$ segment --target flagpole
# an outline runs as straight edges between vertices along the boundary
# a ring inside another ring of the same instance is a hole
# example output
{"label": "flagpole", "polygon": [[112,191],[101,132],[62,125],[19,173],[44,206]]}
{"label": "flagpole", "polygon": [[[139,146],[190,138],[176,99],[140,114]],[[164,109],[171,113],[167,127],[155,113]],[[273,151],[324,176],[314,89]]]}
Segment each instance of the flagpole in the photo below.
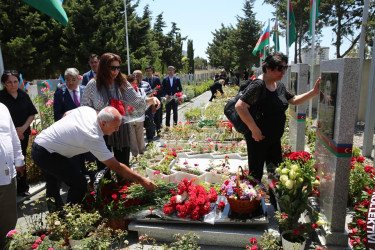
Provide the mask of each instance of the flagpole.
{"label": "flagpole", "polygon": [[124,0],[125,17],[125,21],[126,37],[126,41],[127,53],[128,75],[130,75],[131,74],[130,69],[130,65],[129,48],[128,33],[127,16],[127,11],[126,4],[126,0]]}
{"label": "flagpole", "polygon": [[289,59],[289,24],[290,22],[289,17],[290,7],[290,3],[289,1],[291,0],[287,0],[287,26],[286,24],[287,29],[286,44],[286,55]]}
{"label": "flagpole", "polygon": [[[269,40],[270,42],[270,37],[271,33],[270,30],[271,30],[270,25],[270,19],[268,19],[269,34]],[[268,56],[271,52],[270,43],[269,41],[268,50]]]}
{"label": "flagpole", "polygon": [[0,75],[2,75],[5,69],[4,68],[3,59],[2,55],[1,46],[0,47]]}
{"label": "flagpole", "polygon": [[[316,0],[311,0],[313,1],[312,12],[312,34],[311,53],[311,68],[310,73],[311,71],[310,78],[310,89],[314,88],[313,87],[314,77],[314,68],[315,50],[315,32],[316,14]],[[312,99],[310,99],[309,102],[309,114],[310,120],[312,117]]]}

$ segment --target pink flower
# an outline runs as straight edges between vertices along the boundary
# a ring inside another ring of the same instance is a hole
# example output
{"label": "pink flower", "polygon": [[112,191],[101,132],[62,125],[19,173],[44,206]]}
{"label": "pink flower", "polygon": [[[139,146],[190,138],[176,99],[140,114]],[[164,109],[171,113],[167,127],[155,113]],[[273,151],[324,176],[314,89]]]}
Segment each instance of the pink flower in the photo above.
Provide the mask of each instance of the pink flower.
{"label": "pink flower", "polygon": [[55,102],[52,100],[48,100],[46,104],[47,107],[53,104]]}
{"label": "pink flower", "polygon": [[250,249],[251,250],[258,250],[259,249],[257,245],[253,245]]}
{"label": "pink flower", "polygon": [[35,242],[35,244],[39,244],[43,241],[41,239],[37,239]]}
{"label": "pink flower", "polygon": [[250,240],[251,245],[252,244],[256,244],[257,242],[256,238],[252,237]]}
{"label": "pink flower", "polygon": [[10,238],[11,237],[15,234],[18,234],[17,230],[11,230],[7,233],[6,237]]}
{"label": "pink flower", "polygon": [[36,249],[38,246],[38,244],[33,244],[32,247],[32,249]]}
{"label": "pink flower", "polygon": [[153,172],[153,175],[157,175],[161,173],[159,172],[161,171],[157,170]]}

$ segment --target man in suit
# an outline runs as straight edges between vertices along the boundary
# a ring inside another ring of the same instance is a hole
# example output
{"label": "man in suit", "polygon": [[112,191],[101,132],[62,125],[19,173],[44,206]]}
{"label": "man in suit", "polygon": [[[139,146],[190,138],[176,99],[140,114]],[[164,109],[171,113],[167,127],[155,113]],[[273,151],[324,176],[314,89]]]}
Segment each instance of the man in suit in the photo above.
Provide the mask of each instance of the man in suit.
{"label": "man in suit", "polygon": [[89,81],[93,78],[96,77],[96,73],[98,69],[99,63],[99,56],[95,54],[91,54],[89,57],[89,61],[88,62],[91,68],[91,70],[87,72],[83,75],[82,84],[82,85],[86,86]]}
{"label": "man in suit", "polygon": [[173,117],[174,125],[176,125],[178,121],[178,110],[177,112],[178,104],[178,100],[174,99],[170,100],[176,93],[181,92],[182,92],[182,87],[180,79],[178,77],[174,76],[175,71],[175,67],[173,66],[168,66],[168,76],[164,77],[163,79],[162,86],[163,94],[166,98],[169,103],[166,104],[166,127],[170,127],[170,119],[171,109],[173,109]]}
{"label": "man in suit", "polygon": [[[145,69],[145,71],[147,76],[142,79],[144,81],[148,82],[155,93],[156,90],[156,96],[160,102],[161,100],[162,95],[163,97],[161,82],[159,77],[153,75],[154,71],[153,67],[148,65]],[[161,106],[156,112],[153,116],[155,125],[156,132],[159,134],[162,126],[162,113],[163,107]]]}
{"label": "man in suit", "polygon": [[[64,74],[66,85],[60,89],[56,90],[54,97],[54,118],[55,122],[59,120],[63,117],[65,113],[80,106],[81,100],[85,86],[79,85],[79,71],[75,68],[67,68]],[[85,164],[86,161],[91,162],[95,162],[95,157],[89,152],[83,154],[72,157],[71,162],[75,164],[80,166],[83,173],[88,174],[93,181],[95,173],[86,169]]]}
{"label": "man in suit", "polygon": [[68,68],[65,72],[64,77],[65,75],[65,79],[66,85],[62,88],[57,90],[54,95],[54,120],[57,121],[63,117],[64,113],[68,111],[76,108],[80,106],[81,97],[82,97],[85,86],[78,86],[79,80],[79,71],[75,68]]}

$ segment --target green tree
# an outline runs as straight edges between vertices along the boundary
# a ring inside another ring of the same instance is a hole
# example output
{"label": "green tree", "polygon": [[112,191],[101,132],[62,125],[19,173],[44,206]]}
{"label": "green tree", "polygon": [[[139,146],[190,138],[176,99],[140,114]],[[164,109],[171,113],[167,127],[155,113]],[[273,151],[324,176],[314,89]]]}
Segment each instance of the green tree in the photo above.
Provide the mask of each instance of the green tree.
{"label": "green tree", "polygon": [[[335,35],[335,37],[331,44],[335,46],[335,53],[337,58],[341,58],[347,55],[355,46],[358,42],[361,34],[356,32],[361,29],[362,19],[362,14],[364,5],[363,0],[332,0],[329,5],[322,5],[320,9],[321,15],[319,19],[328,26],[333,26],[332,30]],[[368,30],[373,30],[375,26],[370,23],[375,21],[375,5],[371,3],[368,11],[369,17]],[[345,38],[350,41],[350,45],[348,49],[341,54],[341,47]],[[370,46],[372,44],[372,39],[371,32],[366,32],[366,40]],[[354,39],[349,39],[350,36]]]}
{"label": "green tree", "polygon": [[201,69],[199,70],[206,69],[207,69],[208,63],[206,59],[199,57],[195,57],[194,61],[195,69]]}
{"label": "green tree", "polygon": [[230,71],[231,69],[236,67],[238,60],[238,58],[235,52],[237,48],[236,47],[235,38],[236,40],[235,34],[235,30],[232,26],[226,27],[222,24],[220,29],[212,33],[214,37],[213,42],[208,45],[206,52],[208,56],[210,64],[214,67],[220,68],[224,68],[226,71]]}
{"label": "green tree", "polygon": [[165,34],[164,36],[163,31],[166,26],[166,24],[163,19],[163,12],[158,15],[157,16],[154,24],[153,31],[153,39],[156,43],[160,51],[160,55],[158,57],[155,62],[155,70],[157,71],[161,71],[162,74],[164,74],[166,68],[166,64],[165,63],[162,59],[163,52],[166,48],[167,44]]}
{"label": "green tree", "polygon": [[237,20],[238,22],[234,33],[236,50],[234,51],[237,55],[238,60],[237,64],[240,70],[244,69],[248,69],[252,65],[258,63],[259,61],[258,57],[253,55],[252,52],[261,34],[261,28],[259,23],[256,19],[255,14],[253,11],[253,8],[255,0],[246,0],[243,9],[244,17],[237,16]]}
{"label": "green tree", "polygon": [[194,56],[193,41],[189,39],[187,42],[187,49],[188,65],[188,72],[186,73],[193,73],[194,75]]}

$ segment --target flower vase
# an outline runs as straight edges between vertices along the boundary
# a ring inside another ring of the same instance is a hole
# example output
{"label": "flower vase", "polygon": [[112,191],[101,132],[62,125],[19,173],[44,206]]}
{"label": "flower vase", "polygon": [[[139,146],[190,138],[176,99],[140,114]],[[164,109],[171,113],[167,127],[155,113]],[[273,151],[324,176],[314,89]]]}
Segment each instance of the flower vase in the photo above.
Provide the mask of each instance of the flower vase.
{"label": "flower vase", "polygon": [[290,236],[293,235],[293,231],[289,230],[285,231],[281,234],[282,242],[283,249],[290,250],[288,249],[299,250],[303,250],[305,249],[306,239],[302,236],[298,236],[298,242],[293,242],[290,240]]}
{"label": "flower vase", "polygon": [[125,216],[118,218],[108,218],[106,225],[107,226],[114,230],[118,230],[119,229],[124,230],[128,230],[128,225],[129,225],[131,221]]}

